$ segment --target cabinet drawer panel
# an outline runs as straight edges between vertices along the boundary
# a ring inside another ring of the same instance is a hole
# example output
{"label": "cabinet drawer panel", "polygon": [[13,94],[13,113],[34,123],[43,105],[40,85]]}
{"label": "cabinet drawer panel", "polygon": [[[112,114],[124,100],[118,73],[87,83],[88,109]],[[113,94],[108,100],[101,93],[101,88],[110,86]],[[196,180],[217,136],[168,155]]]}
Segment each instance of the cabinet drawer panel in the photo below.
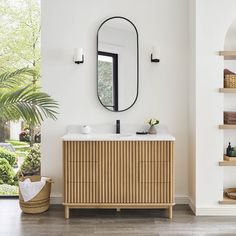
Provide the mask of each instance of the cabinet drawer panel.
{"label": "cabinet drawer panel", "polygon": [[67,148],[67,161],[70,162],[95,162],[96,160],[96,148],[97,142],[95,141],[88,141],[90,142],[83,141],[77,142],[79,141],[66,141],[68,142],[64,142],[64,144]]}
{"label": "cabinet drawer panel", "polygon": [[139,203],[167,203],[171,202],[170,191],[170,183],[140,183],[140,186],[141,196],[139,200]]}
{"label": "cabinet drawer panel", "polygon": [[89,182],[95,182],[96,178],[96,172],[98,163],[96,162],[70,162],[65,166],[67,166],[69,174],[68,175],[67,182],[80,182],[84,183]]}
{"label": "cabinet drawer panel", "polygon": [[170,174],[169,176],[170,170],[170,166],[169,162],[165,162],[146,161],[143,161],[139,162],[139,182],[142,183],[158,183],[169,182],[170,180]]}
{"label": "cabinet drawer panel", "polygon": [[138,153],[136,153],[137,157],[139,157],[140,161],[144,161],[161,162],[168,162],[172,161],[172,157],[170,156],[171,146],[172,146],[171,142],[167,141],[141,141],[136,143],[138,143]]}
{"label": "cabinet drawer panel", "polygon": [[135,149],[136,145],[136,142],[118,141],[120,142],[108,141],[104,141],[98,143],[99,181],[99,203],[136,203],[137,172],[136,163],[137,162]]}
{"label": "cabinet drawer panel", "polygon": [[77,142],[71,141],[69,142],[64,142],[64,170],[65,176],[64,189],[65,201],[72,203],[96,203],[96,197],[98,194],[98,190],[96,182],[96,178],[98,174],[97,171],[97,162],[96,157],[95,142]]}
{"label": "cabinet drawer panel", "polygon": [[67,199],[68,199],[67,202],[70,203],[97,203],[96,196],[96,187],[97,183],[95,182],[91,182],[83,183],[79,182],[73,183],[75,182],[69,182],[71,183],[67,183],[68,189],[67,193],[66,191]]}

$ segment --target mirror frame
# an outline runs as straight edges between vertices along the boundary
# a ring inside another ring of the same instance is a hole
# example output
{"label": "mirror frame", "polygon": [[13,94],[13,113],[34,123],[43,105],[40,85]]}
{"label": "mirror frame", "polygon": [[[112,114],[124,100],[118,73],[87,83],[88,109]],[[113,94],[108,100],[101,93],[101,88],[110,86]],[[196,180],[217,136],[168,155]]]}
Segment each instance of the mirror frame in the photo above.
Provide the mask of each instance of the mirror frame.
{"label": "mirror frame", "polygon": [[[102,22],[102,23],[99,27],[97,31],[97,41],[96,62],[96,67],[97,91],[97,96],[99,101],[102,105],[105,108],[109,111],[116,112],[122,112],[127,110],[131,108],[136,102],[138,97],[139,91],[139,38],[138,31],[136,27],[133,22],[126,18],[121,16],[113,16],[115,17],[111,17]],[[108,109],[102,102],[99,97],[98,86],[98,52],[99,52],[98,48],[99,32],[102,26],[108,21],[116,18],[125,20],[129,22],[134,28],[136,33],[137,39],[137,91],[135,99],[133,103],[128,107],[126,109],[120,110],[117,111]]]}

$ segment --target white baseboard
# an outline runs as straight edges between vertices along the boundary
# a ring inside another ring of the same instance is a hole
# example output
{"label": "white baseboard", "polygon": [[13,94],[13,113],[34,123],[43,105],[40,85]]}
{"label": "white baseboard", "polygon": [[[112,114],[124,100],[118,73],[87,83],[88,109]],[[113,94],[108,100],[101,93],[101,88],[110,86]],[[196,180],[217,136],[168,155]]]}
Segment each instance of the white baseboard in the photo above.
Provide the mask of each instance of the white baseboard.
{"label": "white baseboard", "polygon": [[229,206],[225,205],[223,206],[221,205],[217,206],[209,206],[197,207],[195,213],[196,216],[236,216],[236,206],[228,205]]}
{"label": "white baseboard", "polygon": [[192,199],[192,198],[189,197],[189,206],[191,210],[192,210],[195,215],[196,215],[196,208],[194,203]]}
{"label": "white baseboard", "polygon": [[196,216],[236,216],[236,205],[221,205],[205,206],[196,207],[192,199],[188,197],[188,204],[191,209]]}
{"label": "white baseboard", "polygon": [[196,207],[191,198],[189,198],[189,206],[193,212],[196,216],[236,216],[236,205],[223,205],[217,204],[219,205],[205,206],[200,206]]}
{"label": "white baseboard", "polygon": [[186,195],[180,195],[176,194],[175,197],[175,203],[178,205],[185,204],[189,205],[189,197]]}
{"label": "white baseboard", "polygon": [[52,195],[50,198],[50,204],[62,204],[63,202],[63,197],[60,195]]}

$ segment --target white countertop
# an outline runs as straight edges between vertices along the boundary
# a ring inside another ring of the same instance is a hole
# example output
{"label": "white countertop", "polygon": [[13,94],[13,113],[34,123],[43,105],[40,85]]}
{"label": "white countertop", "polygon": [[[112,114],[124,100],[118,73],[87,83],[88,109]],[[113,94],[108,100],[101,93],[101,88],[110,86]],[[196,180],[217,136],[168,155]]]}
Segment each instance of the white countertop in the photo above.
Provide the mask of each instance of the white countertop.
{"label": "white countertop", "polygon": [[103,133],[84,134],[76,133],[70,133],[72,134],[67,134],[62,137],[62,140],[65,141],[174,141],[175,139],[176,138],[169,134],[159,134],[153,135],[146,134],[148,135],[127,134],[123,134]]}

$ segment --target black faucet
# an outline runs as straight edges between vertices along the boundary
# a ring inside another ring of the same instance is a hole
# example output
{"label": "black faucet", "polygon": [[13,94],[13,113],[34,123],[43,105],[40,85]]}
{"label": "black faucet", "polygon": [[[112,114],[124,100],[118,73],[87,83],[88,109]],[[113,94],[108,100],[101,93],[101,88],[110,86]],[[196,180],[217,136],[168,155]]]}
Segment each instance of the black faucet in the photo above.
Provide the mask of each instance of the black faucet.
{"label": "black faucet", "polygon": [[120,120],[116,120],[116,134],[120,134]]}

